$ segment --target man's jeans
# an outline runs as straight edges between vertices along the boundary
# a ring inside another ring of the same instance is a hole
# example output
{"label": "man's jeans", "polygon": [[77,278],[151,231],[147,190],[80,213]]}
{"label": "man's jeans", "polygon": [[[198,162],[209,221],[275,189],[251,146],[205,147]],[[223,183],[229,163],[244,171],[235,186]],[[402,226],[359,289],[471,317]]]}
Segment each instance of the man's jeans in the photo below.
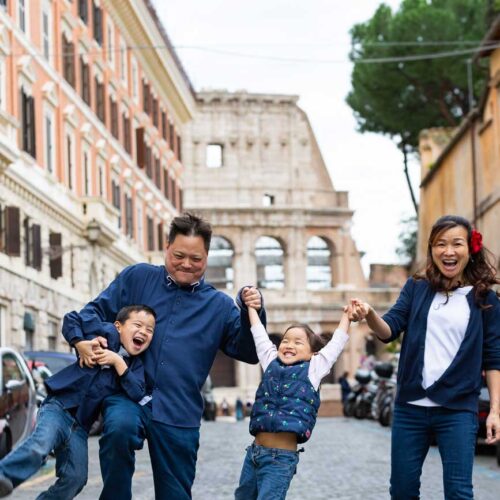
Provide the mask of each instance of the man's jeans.
{"label": "man's jeans", "polygon": [[87,446],[88,436],[86,432],[64,408],[56,399],[49,397],[43,403],[38,413],[36,428],[32,434],[0,461],[0,474],[10,479],[15,487],[23,482],[39,470],[49,453],[54,449],[56,457],[56,471],[57,481],[46,491],[41,494],[36,498],[46,500],[60,500],[73,499],[83,488],[87,482],[88,468],[88,451]]}
{"label": "man's jeans", "polygon": [[274,448],[269,448],[253,444],[247,448],[245,459],[241,473],[239,485],[235,492],[235,500],[278,500],[285,499],[290,484],[296,469],[299,459],[299,453],[294,451]]}
{"label": "man's jeans", "polygon": [[121,393],[106,398],[103,405],[104,425],[104,433],[100,440],[100,463],[104,486],[100,496],[100,500],[127,500],[132,498],[132,478],[135,467],[135,451],[141,449],[145,438],[148,439],[148,446],[152,466],[155,491],[155,498],[159,500],[183,500],[191,498],[191,488],[194,480],[199,439],[199,428],[181,428],[153,421],[151,403],[142,407]]}
{"label": "man's jeans", "polygon": [[473,499],[472,475],[474,452],[478,425],[476,414],[468,411],[451,410],[440,407],[425,407],[408,404],[396,404],[392,428],[391,485],[391,498],[397,500],[419,499],[420,479],[423,464],[433,437],[436,439],[443,466],[444,499]]}

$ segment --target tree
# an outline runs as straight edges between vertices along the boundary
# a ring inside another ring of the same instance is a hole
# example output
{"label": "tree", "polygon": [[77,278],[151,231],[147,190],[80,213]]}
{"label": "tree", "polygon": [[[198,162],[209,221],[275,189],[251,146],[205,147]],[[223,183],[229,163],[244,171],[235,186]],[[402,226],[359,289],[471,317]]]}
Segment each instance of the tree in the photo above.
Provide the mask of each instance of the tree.
{"label": "tree", "polygon": [[401,220],[401,224],[402,228],[399,234],[399,245],[396,251],[397,255],[404,260],[405,264],[408,269],[411,269],[416,259],[418,235],[418,224],[417,219],[415,215]]}
{"label": "tree", "polygon": [[[428,127],[456,127],[470,110],[469,89],[476,99],[484,88],[486,73],[480,67],[471,90],[468,86],[468,67],[474,49],[483,38],[496,11],[498,1],[470,0],[403,0],[397,12],[393,13],[387,5],[381,4],[371,19],[364,23],[358,24],[351,29],[352,49],[350,57],[354,64],[352,75],[352,89],[346,100],[354,112],[359,131],[381,133],[394,139],[404,154],[405,172],[416,213],[418,209],[409,179],[407,168],[407,154],[417,152],[419,132]],[[407,57],[420,57],[433,53],[434,58],[403,60]],[[449,57],[434,57],[443,52],[458,53]],[[373,59],[389,59],[389,62],[369,63]]]}

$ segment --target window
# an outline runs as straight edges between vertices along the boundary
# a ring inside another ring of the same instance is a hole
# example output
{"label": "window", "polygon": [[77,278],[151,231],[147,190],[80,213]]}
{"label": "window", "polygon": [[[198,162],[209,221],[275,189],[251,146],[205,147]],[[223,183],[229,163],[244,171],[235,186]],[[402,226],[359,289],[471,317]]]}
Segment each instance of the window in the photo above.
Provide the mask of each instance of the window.
{"label": "window", "polygon": [[110,96],[110,126],[112,135],[117,139],[119,139],[119,134],[118,111],[118,105],[116,101]]}
{"label": "window", "polygon": [[134,234],[133,215],[133,201],[130,195],[125,194],[125,232],[128,237],[133,238]]}
{"label": "window", "polygon": [[75,187],[74,182],[74,142],[73,138],[70,134],[66,134],[66,168],[67,185],[70,190],[74,190]]}
{"label": "window", "polygon": [[[3,378],[2,382],[5,387],[6,382],[13,381],[21,381],[25,380],[25,376],[23,373],[14,354],[9,353],[5,353],[2,357],[2,372]],[[26,347],[31,348],[31,345],[26,345]]]}
{"label": "window", "polygon": [[45,165],[48,172],[52,174],[54,171],[55,153],[54,138],[55,140],[54,128],[53,115],[50,111],[46,111],[44,121],[45,130],[44,131],[45,157]]}
{"label": "window", "polygon": [[96,76],[95,81],[96,114],[101,121],[101,122],[105,123],[105,94],[104,83],[100,83]]}
{"label": "window", "polygon": [[126,43],[122,40],[120,43],[120,76],[122,81],[126,86],[127,84],[127,57],[128,51]]}
{"label": "window", "polygon": [[146,174],[151,180],[153,177],[153,160],[151,148],[149,146],[145,146],[145,154]]}
{"label": "window", "polygon": [[62,276],[62,233],[55,233],[51,232],[49,235],[49,262],[50,274],[51,278],[56,279]]}
{"label": "window", "polygon": [[230,242],[226,239],[218,235],[214,235],[211,240],[208,258],[207,275],[207,281],[208,281],[217,288],[228,289],[228,290],[233,289],[234,272],[233,271],[233,261],[234,251]]}
{"label": "window", "polygon": [[63,69],[63,75],[67,82],[73,87],[75,87],[75,75],[74,52],[74,44],[68,40],[63,33],[62,42],[62,47]]}
{"label": "window", "polygon": [[89,16],[88,9],[88,0],[78,0],[78,13],[81,20],[86,24],[88,23]]}
{"label": "window", "polygon": [[152,101],[152,117],[153,125],[156,127],[158,127],[159,122],[158,121],[158,100],[155,98],[153,98]]}
{"label": "window", "polygon": [[167,140],[167,115],[165,111],[162,111],[161,114],[161,132],[163,139]]}
{"label": "window", "polygon": [[154,251],[155,247],[154,242],[154,222],[152,218],[148,216],[147,219],[147,250],[150,251]]}
{"label": "window", "polygon": [[159,251],[163,251],[164,239],[163,223],[158,223],[157,226],[157,237],[158,247],[157,247]]}
{"label": "window", "polygon": [[20,208],[13,206],[5,206],[0,213],[0,222],[1,248],[4,253],[11,256],[21,256],[20,219]]}
{"label": "window", "polygon": [[209,168],[219,168],[223,166],[223,146],[220,144],[208,144],[206,150],[206,166]]}
{"label": "window", "polygon": [[139,126],[136,130],[136,162],[138,167],[144,169],[146,166],[146,147],[144,133],[144,128]]}
{"label": "window", "polygon": [[123,141],[123,144],[126,151],[130,154],[132,153],[131,130],[130,120],[125,113],[122,116]]}
{"label": "window", "polygon": [[159,188],[157,189],[161,189],[161,168],[160,159],[155,157],[154,162],[154,179],[155,185]]}
{"label": "window", "polygon": [[52,40],[51,17],[51,5],[50,1],[45,0],[43,5],[42,18],[42,40],[43,54],[46,60],[50,60],[50,58],[52,47]]}
{"label": "window", "polygon": [[[177,134],[176,137],[176,149],[175,151],[179,162],[182,162],[182,141],[180,135]],[[221,166],[222,164],[222,159],[221,161]]]}
{"label": "window", "polygon": [[22,133],[22,148],[34,158],[36,158],[35,112],[35,107],[34,98],[26,94],[22,88],[21,91],[21,111]]}
{"label": "window", "polygon": [[332,276],[330,263],[331,257],[331,252],[327,242],[322,238],[315,236],[309,239],[307,246],[307,288],[311,290],[321,290],[331,288],[332,284]]}
{"label": "window", "polygon": [[114,29],[112,23],[108,19],[107,28],[107,42],[106,46],[107,50],[107,59],[110,64],[110,65],[114,66],[115,61],[115,57],[114,46],[115,48],[114,39]]}
{"label": "window", "polygon": [[284,253],[280,242],[274,238],[266,236],[262,236],[257,240],[255,248],[255,253],[257,265],[257,273],[258,287],[272,289],[283,289],[284,285],[283,258]]}
{"label": "window", "polygon": [[90,91],[90,76],[89,65],[85,63],[83,57],[80,57],[80,65],[81,87],[81,96],[84,102],[90,106],[91,102]]}
{"label": "window", "polygon": [[102,45],[103,34],[102,11],[100,7],[96,5],[95,1],[93,1],[93,34],[94,38],[99,45]]}
{"label": "window", "polygon": [[102,198],[106,199],[107,195],[106,184],[106,175],[105,166],[103,163],[99,163],[98,170],[98,184],[99,194]]}
{"label": "window", "polygon": [[84,196],[91,196],[91,167],[89,157],[89,151],[84,149],[82,161],[83,167],[82,171],[83,175],[83,190]]}
{"label": "window", "polygon": [[166,199],[169,199],[169,176],[168,171],[165,167],[163,174],[163,193]]}
{"label": "window", "polygon": [[118,221],[118,227],[121,228],[121,192],[119,183],[117,182],[113,179],[111,184],[112,190],[112,205],[116,208],[117,208],[119,212]]}
{"label": "window", "polygon": [[151,110],[150,101],[151,100],[150,91],[149,85],[144,81],[143,82],[143,109],[145,113],[149,115]]}
{"label": "window", "polygon": [[264,194],[262,198],[262,206],[267,207],[274,205],[275,201],[275,196],[273,195],[268,194]]}
{"label": "window", "polygon": [[49,350],[54,351],[57,349],[57,340],[59,333],[58,321],[50,320],[48,322],[48,336],[47,340],[48,342],[48,346],[47,346]]}
{"label": "window", "polygon": [[42,259],[41,238],[41,226],[37,224],[31,224],[29,218],[25,217],[23,224],[24,234],[24,243],[25,265],[36,269],[41,270]]}
{"label": "window", "polygon": [[30,1],[28,0],[18,0],[18,17],[19,27],[22,31],[26,33],[27,31],[26,21],[27,19],[27,1]]}

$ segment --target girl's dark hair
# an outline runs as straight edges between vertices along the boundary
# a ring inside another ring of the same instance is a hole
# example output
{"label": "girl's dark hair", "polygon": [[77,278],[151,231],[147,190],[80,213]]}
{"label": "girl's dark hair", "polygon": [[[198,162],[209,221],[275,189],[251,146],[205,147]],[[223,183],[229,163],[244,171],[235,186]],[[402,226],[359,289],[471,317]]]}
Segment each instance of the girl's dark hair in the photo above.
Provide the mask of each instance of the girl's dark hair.
{"label": "girl's dark hair", "polygon": [[427,262],[424,274],[415,274],[414,279],[427,279],[434,290],[447,293],[451,291],[453,287],[447,278],[442,275],[432,258],[432,247],[443,232],[455,227],[460,226],[464,227],[467,231],[467,241],[469,250],[470,258],[463,272],[463,278],[466,283],[460,283],[461,286],[468,284],[474,286],[475,299],[478,304],[483,302],[488,292],[493,285],[500,284],[500,280],[496,277],[496,269],[493,263],[493,254],[483,246],[479,252],[473,254],[471,246],[472,225],[466,218],[454,215],[445,215],[437,220],[432,227],[428,240],[427,251]]}
{"label": "girl's dark hair", "polygon": [[299,328],[303,330],[306,334],[312,352],[317,352],[321,350],[329,341],[332,337],[332,333],[328,333],[316,334],[307,324],[299,323],[294,323],[287,327],[287,328],[281,337],[280,342],[284,337],[289,330],[293,328]]}
{"label": "girl's dark hair", "polygon": [[154,310],[150,307],[146,305],[142,304],[133,305],[125,306],[117,313],[116,319],[119,323],[124,324],[129,318],[131,313],[144,311],[149,314],[153,316],[156,321],[156,314]]}

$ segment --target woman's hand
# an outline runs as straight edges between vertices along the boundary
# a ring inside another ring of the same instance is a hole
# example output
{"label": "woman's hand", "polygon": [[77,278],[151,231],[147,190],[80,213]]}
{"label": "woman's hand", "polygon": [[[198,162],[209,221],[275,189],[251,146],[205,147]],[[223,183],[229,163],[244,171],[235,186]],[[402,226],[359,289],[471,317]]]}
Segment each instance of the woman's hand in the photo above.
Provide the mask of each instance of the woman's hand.
{"label": "woman's hand", "polygon": [[245,287],[242,292],[242,297],[243,301],[248,308],[252,308],[258,311],[261,309],[261,295],[257,288],[251,287]]}
{"label": "woman's hand", "polygon": [[486,423],[486,443],[491,445],[495,443],[500,442],[500,417],[499,412],[495,410],[491,410],[487,418]]}
{"label": "woman's hand", "polygon": [[364,302],[356,298],[352,298],[347,308],[347,312],[349,316],[349,321],[360,321],[366,318],[370,311],[371,307],[367,302]]}

